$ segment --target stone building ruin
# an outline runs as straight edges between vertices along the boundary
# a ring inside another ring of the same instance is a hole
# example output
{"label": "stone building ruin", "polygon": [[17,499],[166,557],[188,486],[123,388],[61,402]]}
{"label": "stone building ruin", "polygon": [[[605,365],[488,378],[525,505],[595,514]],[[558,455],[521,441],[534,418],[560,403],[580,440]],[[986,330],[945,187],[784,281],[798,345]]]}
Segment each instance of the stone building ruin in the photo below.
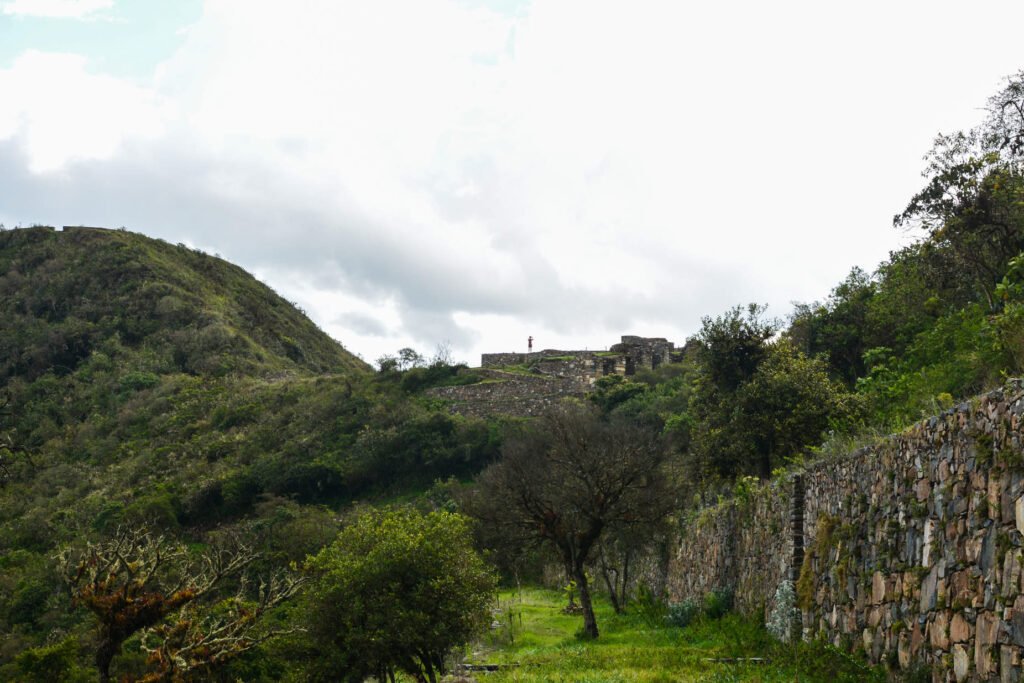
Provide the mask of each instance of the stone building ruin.
{"label": "stone building ruin", "polygon": [[620,342],[603,351],[579,350],[570,351],[553,349],[524,353],[491,353],[482,355],[480,373],[483,379],[475,384],[433,388],[428,390],[429,395],[447,401],[453,413],[479,416],[501,414],[527,416],[540,414],[565,397],[581,397],[593,389],[594,383],[600,378],[615,375],[629,377],[642,370],[653,370],[663,365],[681,361],[683,351],[664,338],[650,338],[623,335]]}
{"label": "stone building ruin", "polygon": [[662,338],[650,338],[628,335],[623,335],[619,343],[613,345],[606,351],[545,349],[541,351],[524,353],[484,353],[481,358],[481,367],[485,369],[524,368],[536,374],[576,380],[583,387],[589,387],[599,378],[611,375],[631,376],[641,369],[653,370],[663,365],[680,360],[681,352],[676,350],[674,343]]}

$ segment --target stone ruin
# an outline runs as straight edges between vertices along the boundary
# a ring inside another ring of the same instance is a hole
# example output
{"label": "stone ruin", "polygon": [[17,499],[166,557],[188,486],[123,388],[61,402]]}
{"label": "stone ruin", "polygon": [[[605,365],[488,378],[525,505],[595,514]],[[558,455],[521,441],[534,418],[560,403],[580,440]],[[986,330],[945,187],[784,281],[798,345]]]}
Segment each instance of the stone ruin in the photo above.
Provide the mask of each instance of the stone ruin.
{"label": "stone ruin", "polygon": [[467,415],[482,416],[500,414],[527,416],[539,414],[567,396],[579,397],[590,391],[597,380],[610,375],[631,376],[641,370],[653,370],[663,365],[681,360],[682,352],[664,338],[648,338],[636,336],[622,336],[620,342],[603,351],[579,350],[571,351],[550,349],[527,353],[491,353],[482,355],[481,370],[484,380],[476,384],[428,389],[428,394],[447,401],[452,412]]}
{"label": "stone ruin", "polygon": [[678,361],[681,354],[672,343],[663,338],[652,338],[624,335],[619,343],[613,345],[606,351],[548,349],[536,352],[522,353],[496,353],[482,354],[480,367],[496,369],[514,367],[525,367],[538,374],[577,380],[583,386],[588,387],[601,377],[612,375],[632,376],[640,369],[654,370],[662,365]]}

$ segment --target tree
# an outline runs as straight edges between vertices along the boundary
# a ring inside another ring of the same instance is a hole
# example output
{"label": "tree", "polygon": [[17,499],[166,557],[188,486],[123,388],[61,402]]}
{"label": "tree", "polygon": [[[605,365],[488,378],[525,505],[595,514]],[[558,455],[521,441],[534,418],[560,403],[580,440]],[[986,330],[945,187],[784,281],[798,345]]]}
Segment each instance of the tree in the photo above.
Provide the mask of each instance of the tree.
{"label": "tree", "polygon": [[451,649],[466,642],[487,624],[497,579],[472,547],[468,518],[441,510],[424,515],[408,508],[388,511],[367,511],[341,532],[336,541],[308,561],[308,569],[315,577],[305,605],[310,633],[318,649],[315,677],[324,680],[362,681],[368,676],[394,681],[397,670],[405,671],[422,681],[435,682],[445,669],[444,659]]}
{"label": "tree", "polygon": [[[699,378],[689,406],[693,422],[688,462],[694,479],[714,480],[717,476],[729,479],[742,475],[757,475],[765,479],[787,458],[800,455],[819,443],[825,432],[835,424],[846,424],[855,413],[857,407],[849,390],[829,377],[826,362],[820,358],[810,358],[795,349],[789,339],[770,340],[774,324],[759,321],[760,308],[751,304],[745,317],[738,306],[717,319],[706,318],[698,339],[701,344],[698,356]],[[848,330],[836,325],[833,339],[844,344],[855,339],[858,315],[852,315]],[[864,290],[863,274],[854,272],[848,280],[849,290],[838,290],[843,295],[861,296],[857,290]]]}
{"label": "tree", "polygon": [[808,356],[826,355],[833,371],[851,387],[866,373],[863,361],[863,354],[867,347],[869,335],[867,319],[870,304],[878,288],[869,275],[858,267],[854,267],[845,280],[833,288],[827,301],[823,304],[797,304],[786,335]]}
{"label": "tree", "polygon": [[841,384],[828,377],[825,362],[819,358],[809,358],[794,350],[786,341],[780,341],[773,345],[768,356],[753,377],[737,394],[737,415],[742,417],[735,424],[732,438],[749,441],[753,460],[746,469],[766,478],[786,459],[806,454],[809,448],[819,445],[830,427],[847,423],[859,410],[859,403]]}
{"label": "tree", "polygon": [[926,157],[927,165],[923,174],[928,180],[926,186],[912,197],[904,211],[893,218],[896,227],[920,227],[938,252],[949,252],[957,269],[968,275],[975,290],[985,298],[990,307],[994,306],[993,290],[1011,258],[1024,250],[1024,85],[1024,70],[1008,79],[1007,87],[988,100],[988,120],[970,131],[938,136],[932,149]]}
{"label": "tree", "polygon": [[774,336],[778,327],[775,321],[762,319],[766,307],[751,303],[744,310],[738,305],[717,318],[706,317],[702,318],[702,327],[697,337],[700,344],[697,356],[704,371],[706,381],[719,391],[728,393],[734,391],[751,377],[766,354],[768,341]]}
{"label": "tree", "polygon": [[153,671],[139,679],[138,683],[179,683],[210,680],[211,671],[272,638],[294,632],[298,628],[275,628],[262,625],[261,618],[270,610],[294,596],[304,582],[304,577],[285,570],[280,570],[260,582],[254,597],[250,596],[248,581],[244,576],[235,595],[208,607],[199,607],[192,603],[184,607],[174,619],[144,631],[141,648],[148,653],[147,663],[154,667]]}
{"label": "tree", "polygon": [[775,322],[762,320],[764,307],[749,303],[745,310],[738,305],[717,318],[706,317],[702,319],[702,327],[696,338],[697,379],[691,399],[689,413],[693,421],[688,463],[690,479],[707,484],[707,479],[718,476],[731,477],[744,472],[753,458],[749,441],[736,438],[735,431],[743,416],[737,413],[737,393],[755,374],[770,351],[770,341],[776,330]]}
{"label": "tree", "polygon": [[[127,639],[140,631],[157,627],[168,617],[211,593],[229,578],[239,576],[259,556],[252,548],[233,536],[225,544],[195,556],[185,545],[141,527],[120,527],[110,540],[88,544],[84,551],[64,550],[58,557],[58,562],[71,589],[74,604],[88,608],[98,619],[98,643],[95,659],[101,682],[109,681],[111,663]],[[241,651],[237,646],[245,644],[240,628],[230,629],[231,641],[214,641],[207,631],[200,635],[195,616],[181,619],[168,629],[156,628],[155,637],[165,645],[151,647],[151,652],[172,655],[170,663],[155,657],[158,670],[208,668]],[[276,577],[269,585],[265,584],[255,610],[275,604],[294,592],[295,582]],[[253,624],[250,612],[236,612],[237,627]],[[189,658],[174,660],[174,655],[189,653]],[[188,645],[202,641],[202,651]],[[157,677],[151,680],[169,680]]]}
{"label": "tree", "polygon": [[596,638],[599,633],[593,609],[586,565],[594,560],[599,543],[613,530],[629,529],[635,534],[661,520],[673,508],[674,498],[665,471],[667,452],[656,433],[625,422],[602,420],[596,407],[568,402],[508,436],[503,445],[501,460],[481,473],[466,503],[471,512],[502,533],[508,542],[545,544],[556,553],[569,577],[575,581],[583,611],[585,636]]}

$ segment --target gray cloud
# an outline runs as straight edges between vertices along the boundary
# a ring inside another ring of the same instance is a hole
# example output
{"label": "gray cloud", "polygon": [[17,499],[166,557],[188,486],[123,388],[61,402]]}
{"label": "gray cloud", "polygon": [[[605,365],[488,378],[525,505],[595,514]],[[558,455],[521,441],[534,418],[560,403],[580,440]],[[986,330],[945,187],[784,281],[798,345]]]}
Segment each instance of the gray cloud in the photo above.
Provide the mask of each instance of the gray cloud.
{"label": "gray cloud", "polygon": [[[340,290],[369,302],[389,300],[396,302],[403,332],[426,345],[448,340],[455,349],[469,350],[481,339],[481,331],[458,325],[453,317],[454,312],[514,315],[527,326],[535,325],[594,344],[610,343],[606,331],[630,332],[639,321],[669,328],[692,327],[701,314],[721,310],[737,301],[734,294],[713,283],[726,280],[714,269],[694,264],[677,264],[683,275],[652,295],[639,294],[628,286],[630,274],[610,272],[603,290],[564,284],[557,268],[540,254],[527,233],[516,239],[499,233],[495,253],[512,258],[522,274],[518,282],[508,286],[453,267],[449,264],[488,256],[459,252],[466,247],[454,241],[439,248],[461,258],[437,260],[401,238],[401,226],[381,224],[353,208],[320,206],[316,195],[293,194],[279,189],[283,179],[271,169],[238,160],[212,159],[188,152],[188,145],[164,143],[129,148],[112,160],[75,162],[59,173],[35,175],[27,170],[26,158],[16,139],[0,142],[0,175],[4,180],[3,213],[25,223],[78,224],[128,228],[173,242],[185,241],[212,250],[244,267],[310,279],[319,289]],[[358,335],[383,337],[394,331],[368,315],[349,312],[332,322]],[[499,224],[504,207],[485,200],[460,207],[464,217]],[[218,192],[211,178],[227,175],[238,180],[255,199],[242,201]],[[491,187],[486,196],[496,200],[499,193]]]}

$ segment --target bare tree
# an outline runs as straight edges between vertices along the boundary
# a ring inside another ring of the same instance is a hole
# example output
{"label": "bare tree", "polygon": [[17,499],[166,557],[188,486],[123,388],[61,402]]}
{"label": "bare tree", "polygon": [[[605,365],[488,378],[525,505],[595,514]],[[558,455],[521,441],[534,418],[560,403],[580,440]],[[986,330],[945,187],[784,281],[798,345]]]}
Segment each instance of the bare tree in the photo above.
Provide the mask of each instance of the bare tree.
{"label": "bare tree", "polygon": [[212,608],[199,608],[193,603],[184,607],[178,615],[169,622],[147,629],[142,638],[142,647],[149,655],[147,662],[157,669],[140,679],[139,683],[161,683],[208,680],[212,670],[268,640],[298,630],[261,627],[260,618],[269,610],[295,595],[306,579],[295,573],[281,570],[260,582],[254,600],[249,596],[249,582],[244,576],[235,595]]}
{"label": "bare tree", "polygon": [[674,498],[666,470],[667,452],[656,433],[632,424],[604,421],[593,407],[572,403],[561,406],[506,439],[501,460],[483,472],[466,502],[468,509],[512,543],[518,540],[545,544],[555,550],[569,576],[576,582],[584,617],[584,634],[596,638],[598,633],[585,566],[594,558],[600,543],[610,532],[621,530],[636,534],[656,524],[673,508]]}
{"label": "bare tree", "polygon": [[98,644],[95,659],[101,682],[110,681],[110,664],[127,639],[139,631],[156,626],[167,617],[214,590],[227,578],[240,575],[258,556],[254,549],[232,535],[224,545],[195,556],[183,544],[154,533],[145,527],[120,527],[112,538],[98,543],[90,543],[82,550],[65,549],[58,556],[58,564],[71,590],[74,603],[90,610],[98,620]]}

